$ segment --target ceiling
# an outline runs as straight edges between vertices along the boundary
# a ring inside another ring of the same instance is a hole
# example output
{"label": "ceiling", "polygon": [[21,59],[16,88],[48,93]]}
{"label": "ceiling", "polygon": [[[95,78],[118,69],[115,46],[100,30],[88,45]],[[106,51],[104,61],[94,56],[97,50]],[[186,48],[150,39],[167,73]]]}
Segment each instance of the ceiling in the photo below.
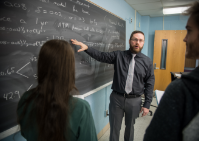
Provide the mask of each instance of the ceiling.
{"label": "ceiling", "polygon": [[195,1],[199,1],[199,0],[125,0],[127,3],[141,15],[147,15],[151,17],[165,16],[163,14],[163,7],[174,7],[185,6]]}

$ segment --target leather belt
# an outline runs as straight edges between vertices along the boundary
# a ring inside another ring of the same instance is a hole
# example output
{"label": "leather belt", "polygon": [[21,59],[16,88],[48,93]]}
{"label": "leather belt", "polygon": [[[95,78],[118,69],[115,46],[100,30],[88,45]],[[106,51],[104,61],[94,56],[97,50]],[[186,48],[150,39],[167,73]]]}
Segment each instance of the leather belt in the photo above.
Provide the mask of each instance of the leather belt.
{"label": "leather belt", "polygon": [[140,97],[140,95],[134,95],[130,94],[120,93],[116,91],[114,91],[115,93],[120,95],[126,98],[133,98]]}

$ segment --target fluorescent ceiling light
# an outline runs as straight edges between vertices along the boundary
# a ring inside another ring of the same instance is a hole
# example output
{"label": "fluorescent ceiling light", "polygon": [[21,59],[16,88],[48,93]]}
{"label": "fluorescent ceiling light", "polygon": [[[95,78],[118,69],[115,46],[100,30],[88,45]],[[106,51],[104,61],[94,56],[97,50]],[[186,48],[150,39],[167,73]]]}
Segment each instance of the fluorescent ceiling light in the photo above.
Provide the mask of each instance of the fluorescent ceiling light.
{"label": "fluorescent ceiling light", "polygon": [[167,8],[163,8],[163,13],[164,15],[169,14],[177,14],[182,13],[189,8],[188,6],[186,7],[179,7]]}

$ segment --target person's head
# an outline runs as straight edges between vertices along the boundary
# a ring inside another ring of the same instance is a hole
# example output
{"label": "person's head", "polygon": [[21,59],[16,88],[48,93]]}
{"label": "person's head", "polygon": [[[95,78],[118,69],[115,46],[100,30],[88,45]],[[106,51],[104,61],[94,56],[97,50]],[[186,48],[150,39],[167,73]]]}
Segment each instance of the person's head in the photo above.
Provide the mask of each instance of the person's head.
{"label": "person's head", "polygon": [[183,41],[186,42],[186,58],[195,59],[199,59],[199,2],[194,2],[192,6],[187,10],[186,10],[184,14],[186,15],[190,15],[190,16],[187,23],[186,27],[187,31],[187,33]]}
{"label": "person's head", "polygon": [[136,54],[137,53],[141,52],[142,48],[143,48],[144,44],[145,37],[143,32],[141,31],[133,31],[131,35],[129,40],[130,50],[131,52]]}
{"label": "person's head", "polygon": [[43,44],[43,45],[40,51],[38,61],[38,84],[41,85],[46,85],[46,83],[50,83],[50,82],[55,84],[53,86],[57,85],[61,88],[62,85],[64,87],[62,88],[68,87],[68,90],[66,91],[70,91],[74,88],[75,82],[75,63],[74,52],[72,48],[69,43],[63,40],[50,40]]}

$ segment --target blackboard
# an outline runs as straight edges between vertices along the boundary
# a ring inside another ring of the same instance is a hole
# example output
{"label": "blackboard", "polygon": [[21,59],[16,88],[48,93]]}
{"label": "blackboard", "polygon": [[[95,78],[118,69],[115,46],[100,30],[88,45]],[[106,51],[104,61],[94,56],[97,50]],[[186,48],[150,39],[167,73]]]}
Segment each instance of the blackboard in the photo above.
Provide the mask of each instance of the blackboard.
{"label": "blackboard", "polygon": [[[69,42],[71,38],[83,42],[89,46],[102,51],[109,52],[117,50],[125,50],[125,39],[126,25],[125,21],[95,5],[85,0],[7,0],[1,0],[0,5],[0,133],[16,125],[17,125],[16,118],[16,112],[17,104],[22,94],[37,85],[37,64],[38,54],[43,43],[51,39],[62,39]],[[84,94],[102,85],[112,81],[113,74],[114,70],[112,65],[98,62],[87,55],[85,52],[77,53],[79,46],[71,45],[75,51],[76,85],[80,94]]]}

